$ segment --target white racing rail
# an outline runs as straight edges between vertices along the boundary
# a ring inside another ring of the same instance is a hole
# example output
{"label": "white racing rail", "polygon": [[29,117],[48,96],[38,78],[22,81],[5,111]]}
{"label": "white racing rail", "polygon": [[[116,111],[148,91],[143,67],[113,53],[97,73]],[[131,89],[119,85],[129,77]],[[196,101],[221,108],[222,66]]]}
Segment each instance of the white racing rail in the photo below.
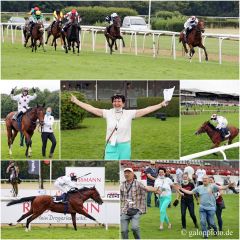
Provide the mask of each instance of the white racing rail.
{"label": "white racing rail", "polygon": [[223,146],[216,148],[200,152],[188,155],[181,157],[180,156],[180,160],[190,160],[198,158],[215,153],[220,152],[223,156],[224,160],[228,160],[227,159],[226,155],[224,151],[228,149],[237,148],[239,148],[240,146],[240,142],[237,142],[232,144],[224,146]]}
{"label": "white racing rail", "polygon": [[[145,44],[146,36],[152,36],[152,56],[155,57],[159,54],[160,42],[160,36],[172,36],[171,45],[171,53],[175,61],[176,57],[176,36],[179,36],[179,32],[166,31],[156,30],[146,30],[136,31],[130,30],[126,28],[121,28],[121,33],[130,35],[130,52],[131,52],[134,44],[134,51],[135,55],[138,55],[138,45],[137,36],[143,36],[142,47],[143,54],[145,50]],[[84,37],[86,32],[91,32],[92,38],[92,51],[95,51],[96,41],[96,37],[98,33],[103,33],[106,27],[94,26],[81,26],[82,30],[80,34],[80,51],[84,41]],[[239,41],[240,37],[239,35],[227,34],[213,34],[209,33],[207,34],[203,34],[203,45],[207,38],[217,38],[219,41],[218,48],[219,46],[219,64],[222,64],[222,46],[223,40],[229,39]],[[14,43],[16,39],[17,28],[14,29],[15,26],[19,26],[22,29],[24,25],[20,23],[19,24],[13,23],[0,23],[1,29],[1,38],[4,43],[4,26],[6,26],[7,33],[7,37],[11,29],[11,42]],[[202,60],[203,51],[199,48],[198,54],[200,63]],[[120,40],[120,55],[123,51],[122,44]],[[108,51],[107,41],[105,44],[105,48],[106,54]],[[47,28],[50,24],[44,24],[44,27]],[[46,37],[46,32],[44,30],[44,41]],[[24,37],[22,33],[22,41],[24,44]]]}

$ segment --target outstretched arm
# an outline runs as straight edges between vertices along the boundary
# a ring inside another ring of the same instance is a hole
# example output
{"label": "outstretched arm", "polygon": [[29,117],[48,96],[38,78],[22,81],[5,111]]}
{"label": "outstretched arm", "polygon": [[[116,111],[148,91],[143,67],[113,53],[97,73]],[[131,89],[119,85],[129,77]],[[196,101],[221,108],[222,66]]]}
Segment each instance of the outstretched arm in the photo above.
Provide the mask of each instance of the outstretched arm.
{"label": "outstretched arm", "polygon": [[228,185],[222,186],[218,186],[219,190],[226,190],[228,188],[234,187],[234,183],[229,183]]}
{"label": "outstretched arm", "polygon": [[168,104],[169,103],[164,101],[156,105],[151,106],[141,109],[137,110],[136,113],[136,118],[141,117],[148,114],[158,110],[163,107],[166,107]]}
{"label": "outstretched arm", "polygon": [[71,97],[71,102],[72,102],[79,106],[85,110],[97,116],[102,117],[103,115],[103,110],[98,108],[96,108],[92,106],[91,105],[78,100],[73,94]]}

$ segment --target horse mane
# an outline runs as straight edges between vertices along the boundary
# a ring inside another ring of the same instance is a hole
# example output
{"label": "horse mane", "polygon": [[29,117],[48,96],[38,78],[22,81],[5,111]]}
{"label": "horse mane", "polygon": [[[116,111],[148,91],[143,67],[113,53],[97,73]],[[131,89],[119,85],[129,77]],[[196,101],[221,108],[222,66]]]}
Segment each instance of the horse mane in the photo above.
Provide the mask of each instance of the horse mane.
{"label": "horse mane", "polygon": [[213,130],[217,130],[216,129],[214,125],[209,122],[211,121],[206,121],[208,122],[204,122]]}
{"label": "horse mane", "polygon": [[94,189],[96,187],[87,188],[89,187],[83,187],[83,188],[78,190],[78,192],[84,192],[91,189]]}
{"label": "horse mane", "polygon": [[31,108],[27,109],[26,113],[31,112],[33,108],[34,107],[29,107]]}

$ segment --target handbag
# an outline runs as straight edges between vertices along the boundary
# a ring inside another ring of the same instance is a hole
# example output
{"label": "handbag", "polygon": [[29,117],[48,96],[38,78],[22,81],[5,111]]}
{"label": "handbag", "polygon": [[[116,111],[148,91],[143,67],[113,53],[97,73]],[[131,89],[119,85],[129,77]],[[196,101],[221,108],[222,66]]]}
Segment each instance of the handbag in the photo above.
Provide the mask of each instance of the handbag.
{"label": "handbag", "polygon": [[132,216],[136,215],[139,211],[139,209],[132,208],[128,208],[127,210],[127,214],[128,216]]}
{"label": "handbag", "polygon": [[225,205],[223,198],[221,202],[217,204],[221,209],[225,209],[226,208]]}

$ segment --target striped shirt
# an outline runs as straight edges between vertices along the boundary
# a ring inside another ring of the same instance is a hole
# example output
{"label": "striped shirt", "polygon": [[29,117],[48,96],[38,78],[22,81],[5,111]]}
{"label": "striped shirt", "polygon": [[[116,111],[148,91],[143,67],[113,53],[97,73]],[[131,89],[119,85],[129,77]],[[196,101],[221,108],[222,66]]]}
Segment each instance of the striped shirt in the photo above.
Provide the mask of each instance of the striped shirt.
{"label": "striped shirt", "polygon": [[[140,210],[142,214],[143,213],[146,213],[146,193],[147,191],[145,186],[140,182],[136,180],[132,180],[134,181],[130,183],[125,182],[127,181],[122,182],[121,187],[120,185],[121,204],[121,213],[125,213],[126,215],[128,207],[129,208],[135,208]],[[129,187],[130,189],[128,193],[128,191]],[[132,187],[131,185],[132,183]]]}

